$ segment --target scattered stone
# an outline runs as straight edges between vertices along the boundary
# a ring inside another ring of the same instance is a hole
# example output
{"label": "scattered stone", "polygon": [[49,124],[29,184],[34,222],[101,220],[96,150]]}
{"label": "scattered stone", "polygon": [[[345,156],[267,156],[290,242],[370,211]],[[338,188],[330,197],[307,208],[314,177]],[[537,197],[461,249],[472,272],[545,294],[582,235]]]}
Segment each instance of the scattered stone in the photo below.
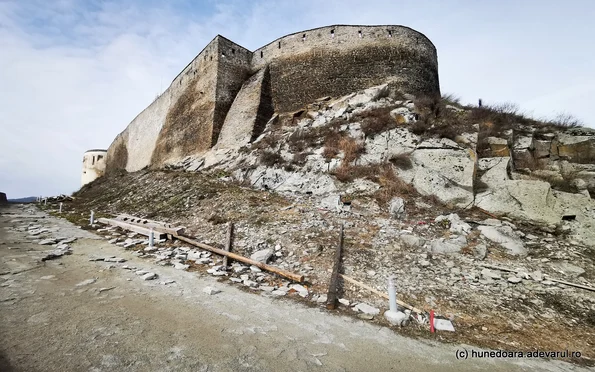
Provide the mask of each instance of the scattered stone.
{"label": "scattered stone", "polygon": [[422,267],[426,267],[430,266],[430,262],[426,260],[423,260],[419,262],[419,265]]}
{"label": "scattered stone", "polygon": [[317,303],[326,303],[327,301],[327,295],[325,294],[323,294],[319,296],[316,300]]}
{"label": "scattered stone", "polygon": [[502,278],[500,273],[496,272],[486,268],[485,268],[481,271],[481,275],[483,278],[490,279],[495,279],[497,280]]}
{"label": "scattered stone", "polygon": [[42,280],[49,280],[55,278],[55,275],[46,275],[48,276],[43,276],[39,278]]}
{"label": "scattered stone", "polygon": [[305,287],[299,284],[294,284],[290,286],[290,289],[297,291],[300,296],[305,298],[306,297],[307,297],[309,292],[308,291]]}
{"label": "scattered stone", "polygon": [[444,319],[434,319],[434,328],[437,330],[455,332],[455,329],[451,321]]}
{"label": "scattered stone", "polygon": [[354,307],[356,308],[356,309],[365,314],[368,314],[374,316],[379,314],[380,312],[381,311],[377,308],[376,308],[364,303],[360,303]]}
{"label": "scattered stone", "polygon": [[221,291],[212,287],[208,286],[203,289],[203,292],[209,295],[214,295],[220,293]]}
{"label": "scattered stone", "polygon": [[251,272],[253,272],[258,273],[263,271],[258,267],[253,265],[251,266],[250,267]]}
{"label": "scattered stone", "polygon": [[273,253],[274,252],[270,249],[265,249],[254,252],[250,257],[251,259],[257,261],[264,263],[267,263],[268,261],[271,257]]}
{"label": "scattered stone", "polygon": [[56,243],[57,242],[53,239],[46,239],[42,240],[37,244],[42,245],[51,245]]}
{"label": "scattered stone", "polygon": [[539,271],[535,271],[530,274],[532,278],[536,281],[542,281],[543,279],[543,274],[542,272],[538,270]]}
{"label": "scattered stone", "polygon": [[134,273],[137,275],[142,276],[150,272],[146,270],[139,270]]}
{"label": "scattered stone", "polygon": [[159,276],[155,273],[149,272],[142,276],[142,279],[146,281],[151,280],[153,280],[157,278]]}
{"label": "scattered stone", "polygon": [[557,262],[552,265],[556,269],[560,271],[566,275],[572,277],[578,277],[584,274],[585,270],[580,267],[577,266],[564,261],[560,262]]}
{"label": "scattered stone", "polygon": [[518,277],[510,277],[506,280],[508,280],[508,282],[515,284],[522,282],[522,279]]}
{"label": "scattered stone", "polygon": [[527,251],[522,240],[518,236],[511,227],[507,225],[497,227],[491,226],[479,226],[478,229],[482,234],[484,236],[491,241],[500,245],[508,250],[511,255],[526,255]]}
{"label": "scattered stone", "polygon": [[409,316],[406,314],[400,311],[393,311],[389,310],[384,313],[385,318],[391,323],[391,324],[399,326],[404,326],[408,324],[408,320]]}
{"label": "scattered stone", "polygon": [[389,212],[392,217],[397,219],[401,219],[404,216],[405,212],[405,204],[403,199],[399,197],[394,197],[390,202],[389,208]]}
{"label": "scattered stone", "polygon": [[174,268],[180,270],[185,270],[189,268],[191,266],[187,264],[175,263],[174,264]]}
{"label": "scattered stone", "polygon": [[338,300],[341,304],[348,307],[349,305],[350,307],[350,302],[346,299],[342,298]]}
{"label": "scattered stone", "polygon": [[407,248],[418,248],[422,247],[425,243],[425,239],[422,238],[418,236],[409,234],[404,234],[399,236],[399,238]]}
{"label": "scattered stone", "polygon": [[172,279],[168,280],[167,280],[160,282],[160,284],[167,285],[175,283],[175,280],[170,280]]}
{"label": "scattered stone", "polygon": [[98,292],[100,293],[111,290],[116,288],[115,286],[113,287],[108,287],[100,288]]}
{"label": "scattered stone", "polygon": [[92,279],[88,279],[81,282],[75,285],[76,287],[80,287],[88,285],[95,283],[97,279],[93,278]]}

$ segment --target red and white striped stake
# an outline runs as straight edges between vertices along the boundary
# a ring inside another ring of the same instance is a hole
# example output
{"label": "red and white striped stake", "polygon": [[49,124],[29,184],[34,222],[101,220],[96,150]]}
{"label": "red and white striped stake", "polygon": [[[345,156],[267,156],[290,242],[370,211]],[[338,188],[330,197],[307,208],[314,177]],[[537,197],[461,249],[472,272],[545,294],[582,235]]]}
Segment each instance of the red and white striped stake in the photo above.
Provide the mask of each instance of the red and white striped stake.
{"label": "red and white striped stake", "polygon": [[435,332],[434,325],[434,310],[431,310],[430,313],[430,332],[433,333]]}

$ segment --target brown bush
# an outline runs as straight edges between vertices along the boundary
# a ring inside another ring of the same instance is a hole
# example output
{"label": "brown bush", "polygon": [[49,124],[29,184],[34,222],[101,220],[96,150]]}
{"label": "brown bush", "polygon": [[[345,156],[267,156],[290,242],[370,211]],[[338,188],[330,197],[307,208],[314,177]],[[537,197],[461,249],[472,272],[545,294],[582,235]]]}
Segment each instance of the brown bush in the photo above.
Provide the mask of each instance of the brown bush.
{"label": "brown bush", "polygon": [[271,152],[271,151],[266,150],[261,153],[260,158],[260,164],[264,165],[268,167],[271,167],[275,165],[280,165],[284,163],[285,162],[281,155],[275,152]]}
{"label": "brown bush", "polygon": [[383,164],[378,167],[377,183],[382,187],[373,194],[379,205],[386,205],[393,197],[400,196],[412,196],[416,194],[416,192],[412,185],[405,182],[397,176],[390,164]]}
{"label": "brown bush", "polygon": [[345,165],[351,163],[359,158],[359,157],[365,150],[364,146],[356,141],[356,140],[350,137],[342,137],[339,141],[338,146],[339,150],[340,150],[344,153],[343,164]]}
{"label": "brown bush", "polygon": [[367,110],[356,115],[352,118],[352,122],[361,122],[361,126],[362,130],[366,136],[372,136],[397,127],[397,121],[389,113],[397,106],[390,106]]}
{"label": "brown bush", "polygon": [[391,163],[398,168],[404,170],[408,170],[412,168],[413,164],[410,157],[411,153],[403,153],[398,155],[394,155],[390,157],[389,162]]}

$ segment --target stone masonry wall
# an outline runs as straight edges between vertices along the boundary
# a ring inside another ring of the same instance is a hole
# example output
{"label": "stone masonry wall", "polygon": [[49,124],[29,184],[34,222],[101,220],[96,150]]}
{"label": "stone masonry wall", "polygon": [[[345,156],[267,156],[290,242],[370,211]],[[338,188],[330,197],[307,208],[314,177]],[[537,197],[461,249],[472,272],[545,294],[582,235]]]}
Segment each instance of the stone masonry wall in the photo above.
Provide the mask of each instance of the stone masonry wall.
{"label": "stone masonry wall", "polygon": [[295,33],[278,39],[254,52],[252,63],[253,71],[266,65],[270,66],[273,99],[276,111],[292,111],[323,96],[339,96],[389,81],[405,92],[416,94],[439,94],[437,54],[434,45],[422,34],[409,28],[400,26],[352,26],[336,25]]}
{"label": "stone masonry wall", "polygon": [[422,34],[404,26],[355,26],[335,25],[296,33],[282,37],[252,52],[221,36],[216,37],[176,76],[167,90],[133,120],[122,133],[118,135],[108,150],[108,172],[115,169],[139,170],[149,166],[160,167],[171,161],[206,151],[215,145],[234,100],[247,78],[266,68],[266,78],[261,97],[266,97],[265,102],[258,105],[256,121],[238,122],[234,125],[262,126],[274,111],[293,111],[322,96],[339,96],[387,82],[404,92],[416,94],[439,94],[437,55],[434,45]]}

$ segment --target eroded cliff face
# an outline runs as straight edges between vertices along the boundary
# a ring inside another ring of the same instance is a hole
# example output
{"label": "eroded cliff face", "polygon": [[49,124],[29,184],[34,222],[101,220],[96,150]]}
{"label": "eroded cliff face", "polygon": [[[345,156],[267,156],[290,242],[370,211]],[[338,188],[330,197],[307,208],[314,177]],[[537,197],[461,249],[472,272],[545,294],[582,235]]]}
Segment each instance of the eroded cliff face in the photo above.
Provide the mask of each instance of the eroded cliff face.
{"label": "eroded cliff face", "polygon": [[237,147],[245,144],[244,137],[252,140],[260,134],[264,125],[275,112],[286,112],[298,109],[320,97],[341,95],[387,82],[396,90],[422,95],[439,95],[437,56],[435,47],[425,36],[411,29],[400,26],[343,26],[339,25],[310,30],[285,36],[253,52],[246,49],[220,36],[216,37],[174,80],[169,88],[133,120],[125,130],[114,141],[108,150],[110,154],[117,155],[116,159],[108,160],[108,170],[121,169],[136,171],[146,167],[159,168],[185,157],[205,153],[219,142],[219,147]]}

